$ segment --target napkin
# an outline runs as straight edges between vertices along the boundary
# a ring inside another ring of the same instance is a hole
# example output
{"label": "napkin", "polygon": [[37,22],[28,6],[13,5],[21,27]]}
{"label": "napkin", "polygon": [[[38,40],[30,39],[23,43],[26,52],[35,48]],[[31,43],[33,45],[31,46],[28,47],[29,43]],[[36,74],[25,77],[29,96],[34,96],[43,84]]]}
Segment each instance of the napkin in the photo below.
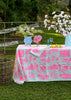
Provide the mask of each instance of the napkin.
{"label": "napkin", "polygon": [[38,56],[39,57],[43,51],[44,50],[47,48],[44,48],[40,49],[34,49],[29,52],[35,56]]}

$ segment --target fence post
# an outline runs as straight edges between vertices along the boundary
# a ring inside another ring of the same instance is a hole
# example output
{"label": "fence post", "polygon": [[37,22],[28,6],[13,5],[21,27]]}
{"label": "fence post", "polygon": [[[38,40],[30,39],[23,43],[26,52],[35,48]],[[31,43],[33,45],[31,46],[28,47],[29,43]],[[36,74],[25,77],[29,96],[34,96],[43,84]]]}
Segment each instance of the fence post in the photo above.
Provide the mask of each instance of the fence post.
{"label": "fence post", "polygon": [[[41,31],[42,29],[42,24],[40,23],[42,23],[40,18],[39,21],[39,26]],[[43,42],[41,39],[41,44]],[[42,37],[42,32],[41,35]]]}
{"label": "fence post", "polygon": [[[4,35],[4,54],[6,54],[5,42],[5,32]],[[4,24],[4,30],[5,28],[5,22]]]}

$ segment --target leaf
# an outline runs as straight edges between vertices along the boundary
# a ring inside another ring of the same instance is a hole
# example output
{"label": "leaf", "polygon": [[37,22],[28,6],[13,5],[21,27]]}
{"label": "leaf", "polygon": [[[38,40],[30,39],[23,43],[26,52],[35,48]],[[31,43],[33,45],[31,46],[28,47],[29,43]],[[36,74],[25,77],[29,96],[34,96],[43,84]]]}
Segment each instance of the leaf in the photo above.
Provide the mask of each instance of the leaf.
{"label": "leaf", "polygon": [[25,32],[24,31],[23,27],[22,29],[20,25],[19,27],[19,32],[21,33]]}

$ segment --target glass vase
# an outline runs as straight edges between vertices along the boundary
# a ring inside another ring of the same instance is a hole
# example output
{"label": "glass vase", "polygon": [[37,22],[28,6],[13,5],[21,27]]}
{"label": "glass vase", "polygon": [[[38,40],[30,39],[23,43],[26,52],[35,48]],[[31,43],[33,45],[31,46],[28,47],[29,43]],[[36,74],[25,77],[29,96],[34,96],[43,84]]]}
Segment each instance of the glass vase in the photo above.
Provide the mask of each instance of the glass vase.
{"label": "glass vase", "polygon": [[25,36],[24,39],[25,46],[30,45],[31,47],[32,40],[32,36]]}
{"label": "glass vase", "polygon": [[71,46],[71,35],[67,35],[66,37],[65,35],[65,46],[68,46],[66,47]]}

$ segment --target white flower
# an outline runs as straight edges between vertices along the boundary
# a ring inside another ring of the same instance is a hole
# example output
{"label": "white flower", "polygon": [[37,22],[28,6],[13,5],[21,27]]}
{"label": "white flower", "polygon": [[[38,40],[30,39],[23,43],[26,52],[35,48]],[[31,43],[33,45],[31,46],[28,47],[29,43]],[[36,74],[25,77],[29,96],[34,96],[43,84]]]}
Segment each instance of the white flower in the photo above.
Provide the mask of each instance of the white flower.
{"label": "white flower", "polygon": [[56,30],[56,34],[58,31],[59,30]]}
{"label": "white flower", "polygon": [[68,21],[64,21],[64,24],[68,23],[66,22]]}
{"label": "white flower", "polygon": [[67,19],[66,22],[69,22]]}
{"label": "white flower", "polygon": [[51,13],[53,14],[52,15],[56,13],[55,11]]}
{"label": "white flower", "polygon": [[65,20],[66,19],[63,19],[63,23]]}
{"label": "white flower", "polygon": [[34,30],[34,27],[32,27],[31,30]]}
{"label": "white flower", "polygon": [[58,23],[61,23],[61,20],[58,20]]}
{"label": "white flower", "polygon": [[[64,11],[60,11],[62,12],[58,15],[54,14],[57,13],[55,11],[51,14],[55,15],[53,17],[53,21],[50,23],[52,23],[48,28],[49,31],[52,27],[55,31],[56,29],[56,32],[58,32],[64,35],[65,37],[67,34],[71,34],[71,21],[69,20],[70,16],[71,15],[64,14]],[[47,27],[47,23],[50,22],[49,20],[45,19],[44,22],[45,27]]]}
{"label": "white flower", "polygon": [[52,29],[50,28],[52,27],[48,27],[48,30]]}
{"label": "white flower", "polygon": [[47,22],[50,22],[50,20],[45,19],[44,21],[45,29],[47,26]]}
{"label": "white flower", "polygon": [[71,28],[68,28],[69,32],[71,29]]}
{"label": "white flower", "polygon": [[71,24],[71,21],[69,21],[69,24]]}
{"label": "white flower", "polygon": [[63,15],[61,14],[58,15],[59,18],[63,18]]}
{"label": "white flower", "polygon": [[61,11],[61,14],[64,14],[64,11]]}
{"label": "white flower", "polygon": [[58,15],[54,15],[53,18],[54,19],[58,17]]}
{"label": "white flower", "polygon": [[60,20],[59,16],[57,20]]}
{"label": "white flower", "polygon": [[53,21],[51,22],[54,24],[57,22]]}
{"label": "white flower", "polygon": [[51,25],[51,28],[54,28],[55,25]]}
{"label": "white flower", "polygon": [[63,31],[64,31],[64,28],[60,29]]}
{"label": "white flower", "polygon": [[50,21],[51,20],[47,20],[48,24]]}
{"label": "white flower", "polygon": [[62,27],[62,23],[58,23],[60,24],[58,25]]}
{"label": "white flower", "polygon": [[58,23],[55,24],[58,25]]}
{"label": "white flower", "polygon": [[47,18],[46,20],[45,18],[44,23],[45,29],[47,26]]}
{"label": "white flower", "polygon": [[67,34],[63,34],[64,38]]}
{"label": "white flower", "polygon": [[68,20],[68,14],[67,16],[65,13],[64,18],[67,18]]}
{"label": "white flower", "polygon": [[45,29],[47,26],[47,24],[45,24]]}
{"label": "white flower", "polygon": [[64,26],[67,27],[66,23]]}
{"label": "white flower", "polygon": [[48,18],[48,15],[45,15],[45,18]]}

